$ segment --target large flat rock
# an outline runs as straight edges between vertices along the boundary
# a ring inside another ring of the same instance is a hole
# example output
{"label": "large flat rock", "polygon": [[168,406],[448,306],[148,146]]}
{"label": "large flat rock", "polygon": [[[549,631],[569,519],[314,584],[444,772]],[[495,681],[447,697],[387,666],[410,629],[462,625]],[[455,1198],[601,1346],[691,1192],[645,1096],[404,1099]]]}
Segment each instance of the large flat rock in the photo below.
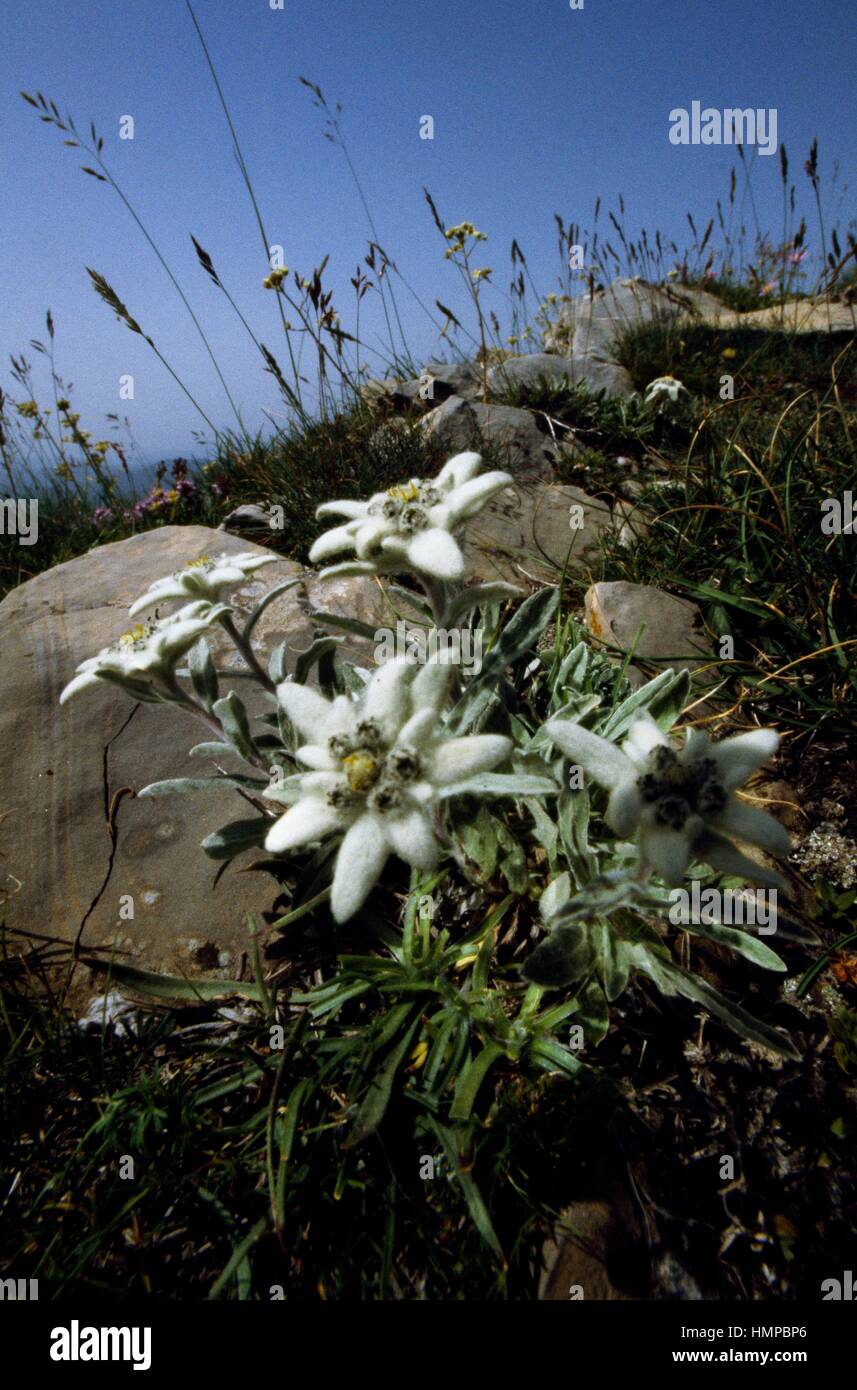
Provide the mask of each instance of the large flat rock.
{"label": "large flat rock", "polygon": [[601,499],[591,497],[577,487],[556,483],[536,483],[519,483],[500,492],[469,526],[465,549],[469,579],[484,581],[502,580],[522,586],[557,583],[564,569],[585,568],[599,560],[602,535],[614,527],[610,507]]}
{"label": "large flat rock", "polygon": [[[82,947],[115,950],[119,959],[148,969],[191,976],[198,973],[236,975],[248,946],[246,914],[260,915],[271,907],[278,887],[269,874],[240,872],[252,855],[229,867],[214,887],[217,865],[198,848],[202,839],[225,822],[254,814],[234,790],[139,800],[133,794],[149,782],[173,776],[202,775],[216,769],[206,761],[187,757],[191,746],[210,737],[202,723],[171,707],[140,704],[104,682],[59,705],[59,695],[79,664],[129,628],[128,608],[153,580],[177,570],[202,553],[262,551],[247,541],[202,527],[166,527],[96,549],[30,580],[9,594],[0,605],[5,658],[0,669],[0,726],[7,759],[0,846],[7,926],[74,942],[81,931]],[[310,615],[314,608],[345,612],[377,626],[389,622],[391,609],[378,583],[361,578],[324,583],[292,562],[282,560],[259,571],[235,597],[235,606],[249,612],[262,594],[287,578],[304,575],[304,581],[271,604],[254,632],[254,646],[263,658],[282,639],[292,656],[310,644],[316,624]],[[217,626],[209,634],[216,666],[227,669],[234,649]],[[371,645],[352,644],[347,655],[372,665]],[[234,686],[246,699],[250,683],[225,680],[222,693]],[[126,894],[133,900],[133,919],[119,915],[128,911]]]}

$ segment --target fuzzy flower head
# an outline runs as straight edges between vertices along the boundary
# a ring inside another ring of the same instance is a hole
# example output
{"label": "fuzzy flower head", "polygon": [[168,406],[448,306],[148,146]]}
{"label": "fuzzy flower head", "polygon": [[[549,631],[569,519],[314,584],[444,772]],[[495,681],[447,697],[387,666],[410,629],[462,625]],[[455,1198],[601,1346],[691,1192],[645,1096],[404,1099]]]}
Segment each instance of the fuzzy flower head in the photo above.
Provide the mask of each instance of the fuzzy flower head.
{"label": "fuzzy flower head", "polygon": [[278,556],[244,552],[234,555],[223,553],[214,557],[203,555],[172,575],[154,582],[146,593],[131,606],[129,612],[132,616],[143,610],[174,599],[204,600],[209,603],[220,602],[228,592],[244,582],[249,574],[263,566],[278,561]]}
{"label": "fuzzy flower head", "polygon": [[287,681],[277,687],[277,697],[290,722],[307,741],[295,754],[308,771],[297,776],[295,785],[272,786],[265,794],[271,799],[294,803],[271,827],[264,847],[277,855],[344,830],[334,874],[330,908],[337,923],[345,922],[362,906],[392,852],[423,871],[434,868],[440,851],[432,816],[452,784],[495,767],[511,752],[511,740],[499,735],[446,736],[440,714],[450,670],[432,662],[417,672],[406,662],[390,661],[375,671],[358,699],[338,695],[331,703],[310,687]]}
{"label": "fuzzy flower head", "polygon": [[553,743],[610,793],[605,821],[622,839],[636,839],[644,866],[657,871],[671,887],[680,882],[693,858],[709,863],[718,870],[777,888],[786,886],[780,876],[763,869],[738,851],[733,838],[782,856],[790,851],[788,832],[773,817],[738,800],[733,792],[773,755],[780,739],[774,730],[759,729],[713,743],[705,733],[690,729],[684,748],[676,752],[650,715],[633,723],[622,749],[572,722],[556,719],[544,726]]}
{"label": "fuzzy flower head", "polygon": [[65,703],[73,694],[104,679],[140,685],[170,678],[179,659],[198,641],[200,637],[229,608],[201,601],[188,605],[169,617],[136,624],[118,638],[113,644],[79,665],[75,676],[60,694],[60,704]]}
{"label": "fuzzy flower head", "polygon": [[671,375],[667,375],[656,379],[649,383],[646,389],[644,399],[646,405],[666,397],[673,403],[677,402],[681,396],[688,396],[689,392],[680,381]]}
{"label": "fuzzy flower head", "polygon": [[513,481],[508,473],[497,470],[477,476],[483,464],[480,454],[466,451],[450,459],[434,480],[413,479],[372,496],[368,501],[342,501],[326,503],[318,508],[317,516],[338,515],[348,520],[320,536],[309,553],[314,563],[345,551],[354,551],[356,560],[335,568],[335,573],[391,573],[409,569],[443,580],[457,580],[464,576],[465,560],[455,534],[502,488]]}

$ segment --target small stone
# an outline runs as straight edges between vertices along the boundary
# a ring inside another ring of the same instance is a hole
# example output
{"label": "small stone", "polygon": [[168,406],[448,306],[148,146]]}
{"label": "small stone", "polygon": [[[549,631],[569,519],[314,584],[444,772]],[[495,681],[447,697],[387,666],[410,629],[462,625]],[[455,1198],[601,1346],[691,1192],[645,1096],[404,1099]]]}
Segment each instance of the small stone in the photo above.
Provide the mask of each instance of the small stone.
{"label": "small stone", "polygon": [[270,534],[273,529],[272,522],[277,518],[274,511],[255,504],[242,504],[228,513],[219,526],[218,530],[238,535],[249,535]]}
{"label": "small stone", "polygon": [[[585,594],[586,625],[593,636],[606,645],[628,652],[633,647],[635,660],[649,663],[657,668],[694,671],[711,660],[710,648],[702,630],[701,615],[697,605],[653,587],[618,581],[596,583]],[[642,624],[644,629],[635,645],[634,640]]]}

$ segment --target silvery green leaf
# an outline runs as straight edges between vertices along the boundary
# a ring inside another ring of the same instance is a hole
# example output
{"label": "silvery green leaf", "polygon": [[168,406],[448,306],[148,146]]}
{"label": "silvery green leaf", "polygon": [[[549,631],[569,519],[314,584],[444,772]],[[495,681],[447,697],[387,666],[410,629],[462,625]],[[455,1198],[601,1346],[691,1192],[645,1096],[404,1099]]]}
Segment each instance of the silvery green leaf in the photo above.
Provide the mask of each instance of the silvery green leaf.
{"label": "silvery green leaf", "polygon": [[593,955],[589,932],[585,924],[555,928],[547,938],[538,945],[522,965],[522,973],[526,979],[545,988],[565,988],[583,978],[591,968]]}
{"label": "silvery green leaf", "polygon": [[547,853],[549,866],[552,873],[556,871],[557,854],[559,835],[558,827],[553,819],[538,800],[534,798],[525,798],[525,804],[533,818],[536,837]]}
{"label": "silvery green leaf", "polygon": [[195,745],[190,749],[189,756],[194,757],[213,757],[220,758],[229,753],[234,753],[235,751],[230,744],[224,741],[207,741]]}
{"label": "silvery green leaf", "polygon": [[237,995],[261,1001],[262,997],[259,986],[256,982],[221,979],[186,978],[147,971],[110,959],[85,958],[87,966],[97,972],[107,974],[112,983],[126,984],[136,992],[158,998],[198,1000],[203,999],[208,1000],[230,995]]}
{"label": "silvery green leaf", "polygon": [[493,647],[483,660],[481,671],[469,684],[467,689],[451,713],[449,725],[457,731],[471,725],[487,705],[486,691],[506,669],[535,645],[539,637],[553,617],[558,603],[558,589],[546,588],[536,592],[526,599],[503,629]]}
{"label": "silvery green leaf", "polygon": [[686,671],[676,672],[669,668],[632,693],[613,711],[601,729],[601,736],[615,742],[620,741],[633,721],[645,711],[649,712],[664,732],[671,728],[678,714],[686,702],[690,686],[690,676]]}
{"label": "silvery green leaf", "polygon": [[522,591],[514,586],[503,582],[494,582],[474,585],[466,588],[449,603],[443,616],[442,625],[447,628],[451,627],[462,617],[476,607],[521,596]]}
{"label": "silvery green leaf", "polygon": [[589,847],[588,832],[590,817],[590,801],[588,792],[584,786],[577,790],[562,789],[557,804],[558,824],[563,845],[571,866],[578,870],[576,878],[589,877],[597,870],[597,859]]}
{"label": "silvery green leaf", "polygon": [[482,676],[496,675],[532,648],[555,614],[558,601],[558,588],[550,587],[538,591],[527,598],[505,626],[483,665]]}
{"label": "silvery green leaf", "polygon": [[514,773],[545,777],[555,782],[552,765],[550,761],[529,748],[516,747],[513,751],[512,758]]}
{"label": "silvery green leaf", "polygon": [[608,1002],[612,1002],[621,996],[627,986],[631,968],[631,959],[626,942],[616,935],[608,922],[599,922],[593,929],[593,939],[596,949],[605,996]]}
{"label": "silvery green leaf", "polygon": [[229,785],[260,793],[267,788],[268,782],[245,776],[226,774],[220,774],[198,778],[181,778],[167,779],[149,784],[137,793],[138,797],[152,797],[180,793],[209,790]]}
{"label": "silvery green leaf", "polygon": [[476,864],[483,878],[487,880],[492,878],[497,866],[498,854],[497,824],[484,806],[480,806],[478,814],[475,818],[470,817],[456,824],[455,831],[456,837],[468,858]]}
{"label": "silvery green leaf", "polygon": [[279,804],[290,805],[294,804],[301,799],[301,781],[304,773],[295,773],[278,781],[273,781],[263,784],[265,800]]}
{"label": "silvery green leaf", "polygon": [[529,1051],[529,1055],[536,1064],[542,1066],[544,1070],[562,1072],[569,1076],[576,1076],[584,1065],[581,1060],[555,1040],[542,1038],[533,1043]]}
{"label": "silvery green leaf", "polygon": [[301,582],[301,576],[290,579],[276,586],[265,594],[253,610],[244,626],[242,636],[245,641],[249,641],[252,632],[267,607],[280,595]]}
{"label": "silvery green leaf", "polygon": [[638,941],[629,947],[634,967],[649,975],[665,995],[681,995],[701,1005],[740,1035],[793,1059],[800,1059],[800,1053],[791,1041],[780,1031],[769,1026],[723,996],[700,979],[685,972],[662,952]]}
{"label": "silvery green leaf", "polygon": [[583,684],[589,663],[589,650],[586,644],[581,641],[565,655],[557,676],[557,687],[568,686],[579,689]]}
{"label": "silvery green leaf", "polygon": [[421,595],[391,582],[388,586],[388,594],[402,599],[411,607],[431,618],[431,606]]}
{"label": "silvery green leaf", "polygon": [[763,968],[783,972],[788,968],[785,962],[767,945],[750,931],[739,930],[722,924],[696,923],[697,922],[680,922],[681,929],[727,947]]}
{"label": "silvery green leaf", "polygon": [[172,702],[163,693],[147,683],[123,676],[116,672],[105,670],[100,670],[96,673],[99,678],[124,690],[126,694],[143,703],[168,703]]}
{"label": "silvery green leaf", "polygon": [[520,841],[510,832],[502,821],[496,820],[497,834],[500,851],[498,858],[499,868],[513,894],[522,895],[527,891],[529,884],[526,853]]}
{"label": "silvery green leaf", "polygon": [[572,692],[566,701],[553,712],[551,717],[555,719],[569,718],[574,722],[583,723],[587,715],[599,707],[602,703],[602,697],[594,693]]}
{"label": "silvery green leaf", "polygon": [[272,652],[269,662],[268,671],[270,678],[276,686],[286,679],[287,670],[286,641],[281,641]]}
{"label": "silvery green leaf", "polygon": [[216,701],[213,707],[213,713],[220,721],[227,736],[235,749],[246,759],[251,761],[258,757],[258,751],[252,737],[246,710],[242,702],[234,691],[230,691],[228,695]]}
{"label": "silvery green leaf", "polygon": [[337,660],[337,665],[346,693],[360,695],[363,691],[370,673],[363,668],[354,666],[351,662]]}
{"label": "silvery green leaf", "polygon": [[246,849],[261,846],[273,821],[266,817],[256,817],[232,822],[206,837],[202,842],[201,847],[210,858],[217,859],[231,859]]}
{"label": "silvery green leaf", "polygon": [[674,684],[666,685],[651,701],[647,710],[663,732],[668,732],[688,702],[691,690],[691,675],[689,671],[683,671],[677,674]]}
{"label": "silvery green leaf", "polygon": [[207,642],[203,637],[188,653],[188,666],[190,678],[195,692],[206,711],[210,714],[219,694],[218,677],[212,662]]}
{"label": "silvery green leaf", "polygon": [[628,873],[618,870],[599,875],[588,882],[565,903],[559,906],[555,914],[556,923],[561,924],[581,917],[604,916],[621,907],[632,905],[641,897],[641,885]]}
{"label": "silvery green leaf", "polygon": [[321,651],[318,658],[318,684],[323,695],[329,699],[346,693],[348,686],[343,666],[337,655],[336,644]]}
{"label": "silvery green leaf", "polygon": [[321,660],[327,653],[335,651],[337,647],[344,639],[340,637],[323,637],[315,640],[307,650],[298,655],[295,666],[294,679],[298,684],[305,684],[313,665]]}
{"label": "silvery green leaf", "polygon": [[566,900],[570,897],[571,891],[570,876],[566,871],[551,880],[539,899],[539,911],[543,922],[547,924]]}
{"label": "silvery green leaf", "polygon": [[560,789],[555,781],[549,778],[523,774],[506,774],[486,772],[440,788],[439,796],[444,799],[454,796],[468,794],[512,795],[521,796],[555,795]]}

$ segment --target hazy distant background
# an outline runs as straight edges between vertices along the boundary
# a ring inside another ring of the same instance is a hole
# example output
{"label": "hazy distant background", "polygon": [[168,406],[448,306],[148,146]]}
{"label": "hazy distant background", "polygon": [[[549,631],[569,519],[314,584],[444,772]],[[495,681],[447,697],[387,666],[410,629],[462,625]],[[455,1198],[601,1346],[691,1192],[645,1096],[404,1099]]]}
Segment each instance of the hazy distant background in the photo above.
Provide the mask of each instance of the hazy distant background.
{"label": "hazy distant background", "polygon": [[[323,138],[324,120],[296,79],[303,73],[344,106],[344,128],[385,248],[423,300],[461,306],[460,290],[420,192],[428,184],[447,222],[469,219],[491,236],[478,263],[494,266],[498,291],[485,302],[502,316],[511,238],[518,238],[540,291],[555,289],[559,266],[553,213],[587,224],[598,194],[609,208],[624,193],[627,226],[685,240],[687,208],[703,223],[726,190],[732,148],[671,146],[667,113],[678,105],[775,107],[794,176],[810,192],[801,165],[816,134],[825,183],[840,160],[839,198],[853,166],[855,0],[718,0],[585,0],[584,11],[572,11],[564,0],[288,0],[280,12],[263,0],[197,0],[196,10],[223,85],[273,242],[283,243],[287,264],[307,274],[329,252],[327,279],[346,328],[352,326],[352,276],[370,232],[341,153]],[[256,332],[280,357],[284,355],[274,297],[260,286],[268,269],[217,99],[183,0],[45,0],[5,10],[2,71],[2,385],[10,391],[7,357],[42,336],[48,306],[56,319],[58,370],[73,382],[81,423],[99,437],[107,411],[128,414],[146,459],[192,454],[199,418],[146,346],[117,321],[89,288],[86,265],[103,273],[220,426],[231,423],[227,401],[175,292],[114,193],[78,171],[82,159],[18,97],[18,89],[41,90],[86,130],[91,117],[106,141],[104,157],[155,236],[206,328],[249,425],[262,424],[264,409],[283,413],[276,387],[228,306],[197,265],[189,232],[203,244]],[[781,224],[779,159],[748,152],[759,221],[775,235]],[[404,288],[397,293],[413,351],[425,359],[444,345]],[[119,374],[135,376],[135,401],[118,401]],[[372,342],[383,325],[367,298],[365,321]],[[433,142],[419,139],[419,120],[428,113],[436,122]],[[119,140],[119,117],[135,118],[135,140]]]}

